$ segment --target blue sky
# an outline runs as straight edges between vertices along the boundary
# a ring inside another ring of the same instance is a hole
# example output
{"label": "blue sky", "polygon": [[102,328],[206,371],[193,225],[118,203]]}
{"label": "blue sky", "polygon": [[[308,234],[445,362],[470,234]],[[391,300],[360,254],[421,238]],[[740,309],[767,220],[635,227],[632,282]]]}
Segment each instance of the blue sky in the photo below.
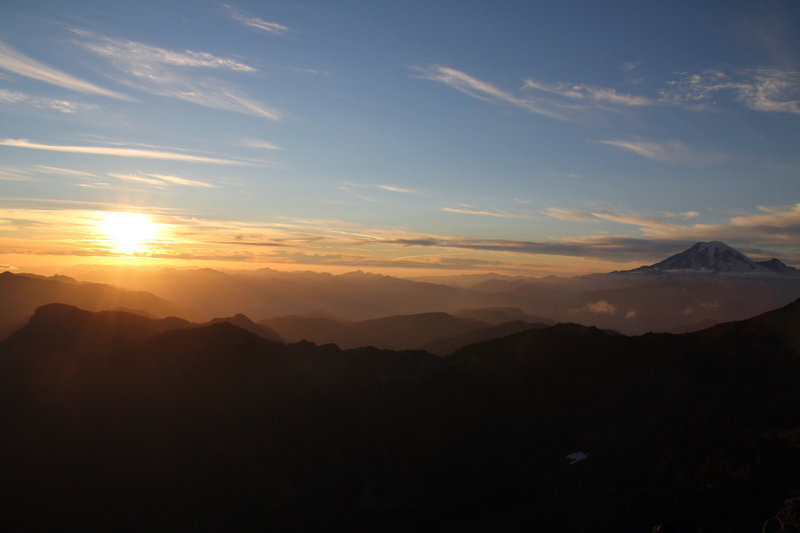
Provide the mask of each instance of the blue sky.
{"label": "blue sky", "polygon": [[134,255],[189,264],[223,260],[232,265],[397,272],[496,271],[537,275],[604,271],[653,262],[699,240],[723,240],[754,256],[777,256],[800,265],[800,64],[800,6],[794,2],[639,2],[619,3],[571,2],[4,2],[0,7],[0,263],[15,267],[120,256],[96,233],[104,212],[143,212],[158,229]]}

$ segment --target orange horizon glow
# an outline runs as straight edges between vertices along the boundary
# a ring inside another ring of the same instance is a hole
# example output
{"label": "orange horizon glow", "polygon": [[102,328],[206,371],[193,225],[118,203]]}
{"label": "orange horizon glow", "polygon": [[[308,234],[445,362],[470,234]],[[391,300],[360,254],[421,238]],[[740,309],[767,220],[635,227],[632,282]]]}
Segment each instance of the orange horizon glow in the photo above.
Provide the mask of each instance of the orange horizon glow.
{"label": "orange horizon glow", "polygon": [[0,270],[48,275],[61,273],[73,266],[99,265],[138,268],[210,268],[229,271],[268,268],[281,271],[310,271],[340,274],[359,270],[398,277],[427,277],[494,273],[512,276],[542,277],[550,275],[565,277],[632,268],[642,265],[643,261],[620,262],[597,258],[542,254],[533,256],[505,251],[500,252],[468,250],[437,249],[421,246],[393,244],[397,240],[414,240],[420,236],[398,228],[384,227],[364,227],[341,221],[301,220],[278,220],[266,223],[229,220],[200,219],[166,210],[151,210],[139,207],[114,210],[51,209],[13,209],[4,211],[6,238],[0,240]]}
{"label": "orange horizon glow", "polygon": [[150,216],[142,213],[128,212],[106,212],[101,214],[100,219],[95,226],[98,232],[98,241],[103,244],[110,245],[113,251],[127,255],[140,254],[150,251],[153,246],[153,241],[158,237],[162,226],[153,222]]}

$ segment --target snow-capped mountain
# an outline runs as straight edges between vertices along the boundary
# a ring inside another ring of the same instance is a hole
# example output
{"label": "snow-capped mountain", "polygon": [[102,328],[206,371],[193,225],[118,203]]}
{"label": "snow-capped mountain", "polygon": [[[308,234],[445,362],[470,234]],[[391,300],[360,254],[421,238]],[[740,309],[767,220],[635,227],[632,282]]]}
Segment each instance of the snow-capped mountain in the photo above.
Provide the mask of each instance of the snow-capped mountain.
{"label": "snow-capped mountain", "polygon": [[778,259],[772,259],[764,261],[754,261],[742,253],[722,242],[716,241],[709,242],[699,242],[688,249],[652,265],[640,267],[629,272],[698,271],[720,273],[776,273],[787,274],[800,272],[796,269],[786,265]]}

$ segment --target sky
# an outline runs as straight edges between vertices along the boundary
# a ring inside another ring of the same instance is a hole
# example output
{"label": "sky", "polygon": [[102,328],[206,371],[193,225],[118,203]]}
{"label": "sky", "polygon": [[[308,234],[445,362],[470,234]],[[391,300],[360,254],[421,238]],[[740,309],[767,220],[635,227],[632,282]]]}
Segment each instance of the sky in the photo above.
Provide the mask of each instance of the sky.
{"label": "sky", "polygon": [[33,270],[43,266],[110,262],[338,271],[362,270],[391,274],[501,273],[528,276],[567,275],[625,269],[655,262],[698,241],[721,240],[757,259],[775,257],[800,267],[800,4],[794,1],[700,2],[257,1],[64,2],[6,0],[0,4],[0,269]]}

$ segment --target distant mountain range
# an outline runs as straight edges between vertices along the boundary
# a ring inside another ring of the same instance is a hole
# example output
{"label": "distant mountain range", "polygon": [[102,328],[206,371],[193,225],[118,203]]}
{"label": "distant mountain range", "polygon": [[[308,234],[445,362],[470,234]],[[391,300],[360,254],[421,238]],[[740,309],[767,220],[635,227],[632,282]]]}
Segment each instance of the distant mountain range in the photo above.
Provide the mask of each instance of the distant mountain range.
{"label": "distant mountain range", "polygon": [[[265,269],[252,272],[221,272],[209,269],[161,270],[112,269],[103,267],[74,268],[69,271],[77,277],[117,284],[123,287],[84,283],[63,277],[46,278],[5,274],[0,285],[32,286],[15,292],[0,291],[0,302],[8,311],[0,317],[0,338],[21,325],[37,306],[52,302],[68,303],[92,310],[127,308],[159,316],[178,315],[195,323],[243,314],[259,324],[280,319],[283,338],[339,343],[349,347],[376,345],[394,349],[423,347],[433,349],[429,343],[443,341],[436,350],[459,345],[445,340],[484,326],[451,319],[437,337],[436,328],[407,328],[409,335],[395,335],[393,331],[412,320],[399,318],[440,312],[459,319],[474,319],[492,326],[519,321],[527,323],[573,322],[636,335],[651,331],[684,332],[706,327],[710,324],[743,319],[787,304],[800,296],[800,273],[778,260],[754,261],[722,242],[699,243],[661,262],[627,271],[567,278],[515,278],[479,275],[454,286],[408,280],[360,272],[338,275],[304,272],[281,272]],[[499,321],[487,315],[499,309],[516,309]],[[484,309],[482,316],[461,315],[464,309]],[[105,297],[91,296],[92,291],[106,291]]]}
{"label": "distant mountain range", "polygon": [[0,345],[0,497],[4,503],[3,523],[10,530],[161,530],[319,529],[331,526],[362,530],[624,531],[752,532],[776,514],[797,488],[800,462],[800,301],[757,317],[683,335],[657,334],[629,337],[572,323],[528,330],[464,347],[444,359],[421,351],[345,350],[303,342],[287,345],[262,338],[228,322],[197,327],[176,319],[155,319],[121,311],[93,313],[62,304],[40,307],[25,326]]}

